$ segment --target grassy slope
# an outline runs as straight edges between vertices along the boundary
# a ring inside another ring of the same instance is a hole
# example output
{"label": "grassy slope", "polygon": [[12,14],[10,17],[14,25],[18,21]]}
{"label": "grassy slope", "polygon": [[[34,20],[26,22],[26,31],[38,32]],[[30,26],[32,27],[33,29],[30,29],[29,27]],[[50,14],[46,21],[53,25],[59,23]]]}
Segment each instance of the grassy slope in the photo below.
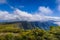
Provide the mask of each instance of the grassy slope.
{"label": "grassy slope", "polygon": [[50,27],[52,28],[48,31],[37,28],[36,29],[28,30],[21,29],[18,25],[18,23],[15,23],[11,24],[0,24],[0,40],[60,40],[60,27]]}

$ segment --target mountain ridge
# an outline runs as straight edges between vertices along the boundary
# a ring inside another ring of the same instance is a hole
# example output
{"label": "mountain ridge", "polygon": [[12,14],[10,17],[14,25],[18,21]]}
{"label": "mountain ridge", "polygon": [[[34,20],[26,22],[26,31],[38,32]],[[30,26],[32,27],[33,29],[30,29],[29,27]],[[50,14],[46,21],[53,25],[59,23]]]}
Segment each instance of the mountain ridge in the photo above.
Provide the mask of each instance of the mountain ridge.
{"label": "mountain ridge", "polygon": [[38,27],[38,28],[47,30],[48,28],[49,30],[50,26],[59,26],[56,24],[54,24],[55,21],[50,20],[48,21],[43,22],[39,21],[19,21],[7,22],[1,22],[0,24],[17,24],[17,26],[18,26],[25,29],[30,29]]}

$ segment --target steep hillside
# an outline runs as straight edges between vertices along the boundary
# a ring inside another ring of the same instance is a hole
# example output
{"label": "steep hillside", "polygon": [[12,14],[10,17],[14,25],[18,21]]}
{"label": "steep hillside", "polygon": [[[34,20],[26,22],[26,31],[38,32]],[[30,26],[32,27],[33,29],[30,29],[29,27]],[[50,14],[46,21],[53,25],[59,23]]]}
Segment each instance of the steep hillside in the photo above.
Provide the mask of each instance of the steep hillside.
{"label": "steep hillside", "polygon": [[[37,27],[41,29],[45,29],[46,30],[50,28],[50,26],[59,26],[56,24],[54,24],[54,21],[47,21],[43,22],[37,21],[32,22],[24,21],[17,21],[13,22],[6,22],[0,23],[1,27],[2,26],[5,25],[6,27],[6,25],[11,26],[17,27],[25,29],[30,29],[37,28]],[[3,25],[1,25],[1,24],[2,24]]]}

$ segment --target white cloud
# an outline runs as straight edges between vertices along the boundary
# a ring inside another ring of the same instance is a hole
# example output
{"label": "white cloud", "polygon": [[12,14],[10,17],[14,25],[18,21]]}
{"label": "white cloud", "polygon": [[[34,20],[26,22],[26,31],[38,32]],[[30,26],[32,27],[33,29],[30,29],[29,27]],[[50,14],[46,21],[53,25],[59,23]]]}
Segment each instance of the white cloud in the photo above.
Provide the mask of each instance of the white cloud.
{"label": "white cloud", "polygon": [[0,0],[0,4],[3,4],[7,2],[7,0]]}
{"label": "white cloud", "polygon": [[50,20],[59,21],[60,19],[60,17],[54,17],[43,15],[37,14],[39,13],[33,14],[31,14],[27,12],[19,10],[20,9],[16,9],[13,13],[13,14],[8,13],[10,12],[4,11],[0,11],[0,19],[3,20],[15,20],[19,19],[21,21],[45,21]]}
{"label": "white cloud", "polygon": [[44,7],[43,6],[39,7],[39,9],[40,13],[49,15],[53,13],[53,11],[48,7]]}
{"label": "white cloud", "polygon": [[21,21],[40,21],[44,19],[45,21],[45,17],[41,16],[43,15],[37,14],[31,14],[27,12],[22,11],[18,9],[16,9],[13,13],[13,14],[8,13],[10,12],[4,11],[0,11],[0,20],[15,20],[19,19]]}
{"label": "white cloud", "polygon": [[38,14],[39,13],[33,14],[29,13],[24,11],[22,11],[18,9],[17,8],[14,12],[15,15],[17,15],[17,17],[19,20],[26,21],[47,21],[49,19],[47,18],[46,17],[46,16]]}
{"label": "white cloud", "polygon": [[60,17],[50,16],[46,16],[45,15],[46,19],[56,21],[60,21]]}
{"label": "white cloud", "polygon": [[56,25],[60,26],[60,22],[54,22],[54,24],[58,24]]}
{"label": "white cloud", "polygon": [[[13,13],[12,14],[7,11],[0,11],[0,20],[4,20],[15,21],[19,20],[22,21],[41,21],[41,22],[50,20],[57,21],[54,23],[60,24],[60,23],[56,23],[59,21],[60,21],[60,17],[55,17],[43,15],[41,15],[42,13],[43,12],[43,14],[46,13],[46,12],[47,11],[50,9],[48,7],[47,9],[44,7],[45,8],[41,7],[40,11],[41,13],[39,14],[38,12],[34,14],[29,13],[24,11],[18,10],[20,9],[15,9]],[[48,11],[47,13],[48,14],[50,13]],[[46,10],[46,11],[45,12],[44,10]],[[43,10],[42,10],[42,9],[43,9]]]}
{"label": "white cloud", "polygon": [[13,14],[9,14],[9,12],[5,11],[0,11],[0,20],[12,20],[16,19],[16,16]]}
{"label": "white cloud", "polygon": [[[15,20],[19,19],[21,21],[45,21],[54,19],[55,20],[56,19],[57,21],[57,18],[60,19],[60,18],[59,18],[57,17],[52,17],[44,15],[40,15],[45,13],[50,14],[52,11],[47,7],[48,8],[42,7],[39,8],[40,13],[36,12],[38,13],[32,14],[24,11],[18,10],[20,9],[15,9],[13,13],[11,15],[9,12],[5,11],[0,11],[0,19],[5,20]],[[47,11],[48,11],[48,12],[47,13]]]}

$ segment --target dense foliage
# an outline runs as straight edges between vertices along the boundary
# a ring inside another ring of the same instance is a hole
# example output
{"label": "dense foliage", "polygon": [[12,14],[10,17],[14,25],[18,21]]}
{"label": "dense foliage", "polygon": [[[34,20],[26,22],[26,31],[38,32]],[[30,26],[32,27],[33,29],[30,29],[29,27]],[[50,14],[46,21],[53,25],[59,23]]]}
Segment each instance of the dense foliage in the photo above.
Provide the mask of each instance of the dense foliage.
{"label": "dense foliage", "polygon": [[29,30],[31,29],[27,30],[21,29],[20,27],[16,27],[16,24],[13,24],[9,25],[11,24],[7,25],[9,24],[5,25],[0,24],[0,40],[60,40],[60,27],[55,27],[51,26],[50,29],[51,30],[44,30],[37,28],[33,29]]}

